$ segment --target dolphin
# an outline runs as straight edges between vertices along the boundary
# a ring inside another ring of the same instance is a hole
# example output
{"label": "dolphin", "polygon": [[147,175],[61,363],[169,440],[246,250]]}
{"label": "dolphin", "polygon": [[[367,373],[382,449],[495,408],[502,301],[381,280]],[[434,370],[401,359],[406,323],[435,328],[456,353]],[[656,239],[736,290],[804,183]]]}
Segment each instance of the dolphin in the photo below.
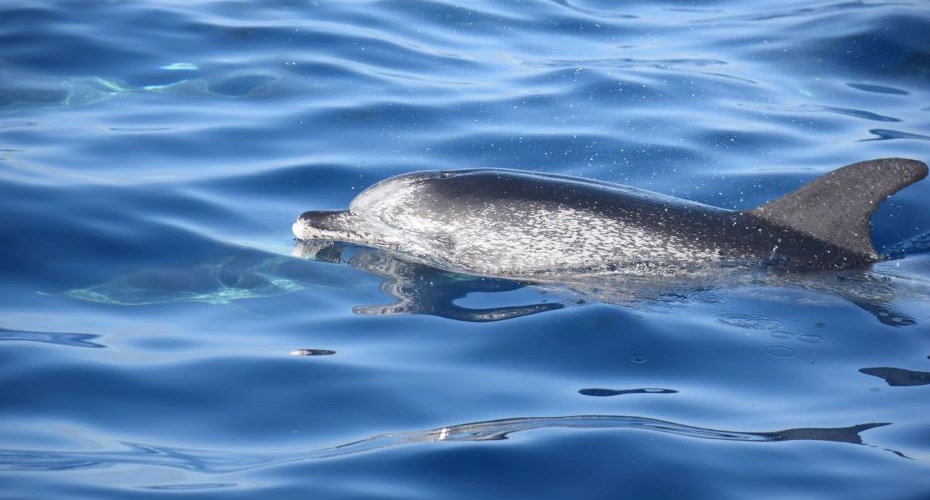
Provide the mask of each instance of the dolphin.
{"label": "dolphin", "polygon": [[343,242],[396,252],[412,260],[455,272],[479,276],[549,281],[567,277],[615,275],[658,277],[716,273],[723,268],[765,267],[788,273],[832,269],[854,269],[882,260],[871,241],[870,218],[880,203],[893,193],[927,176],[928,165],[912,159],[886,158],[855,163],[833,171],[780,198],[748,211],[733,211],[631,187],[572,177],[513,170],[484,169],[414,172],[383,180],[358,194],[345,211],[305,211],[291,227],[296,239]]}

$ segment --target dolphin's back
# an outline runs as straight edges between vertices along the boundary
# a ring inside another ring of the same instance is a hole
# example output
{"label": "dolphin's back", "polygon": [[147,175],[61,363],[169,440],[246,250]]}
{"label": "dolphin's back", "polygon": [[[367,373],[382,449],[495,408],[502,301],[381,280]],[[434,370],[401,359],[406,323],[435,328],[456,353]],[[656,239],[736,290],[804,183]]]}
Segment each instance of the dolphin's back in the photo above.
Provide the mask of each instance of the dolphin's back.
{"label": "dolphin's back", "polygon": [[380,228],[388,228],[399,237],[400,250],[422,257],[439,266],[483,275],[536,277],[563,274],[585,274],[635,268],[652,271],[656,263],[686,265],[717,260],[727,252],[721,246],[722,229],[738,213],[641,190],[591,181],[517,171],[484,169],[444,172],[419,172],[389,179],[370,188],[353,200],[348,213],[363,219],[372,214]]}

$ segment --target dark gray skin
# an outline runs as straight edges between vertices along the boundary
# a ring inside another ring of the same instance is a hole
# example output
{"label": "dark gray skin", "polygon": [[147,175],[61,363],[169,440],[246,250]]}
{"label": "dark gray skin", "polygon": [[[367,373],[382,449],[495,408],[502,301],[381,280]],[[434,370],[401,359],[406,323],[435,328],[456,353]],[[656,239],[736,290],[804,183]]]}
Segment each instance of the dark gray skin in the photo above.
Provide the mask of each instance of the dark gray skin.
{"label": "dark gray skin", "polygon": [[302,213],[292,229],[300,240],[335,240],[394,251],[439,268],[482,276],[539,279],[611,274],[663,276],[708,272],[724,267],[767,265],[788,271],[855,268],[880,260],[871,242],[869,218],[880,202],[898,190],[927,176],[927,166],[919,161],[893,158],[861,162],[838,169],[783,197],[750,211],[736,212],[627,187],[568,177],[504,170],[474,170],[411,173],[385,180],[359,194],[346,211]]}

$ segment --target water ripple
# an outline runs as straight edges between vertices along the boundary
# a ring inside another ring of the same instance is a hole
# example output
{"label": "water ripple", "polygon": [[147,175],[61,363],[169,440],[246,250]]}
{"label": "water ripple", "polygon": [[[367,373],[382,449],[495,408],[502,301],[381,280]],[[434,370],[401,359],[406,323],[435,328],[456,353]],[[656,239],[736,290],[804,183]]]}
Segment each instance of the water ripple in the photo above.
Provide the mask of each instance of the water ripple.
{"label": "water ripple", "polygon": [[102,348],[106,347],[105,345],[91,341],[99,337],[99,335],[79,333],[45,332],[18,330],[0,328],[0,341],[21,341],[45,343],[71,347]]}
{"label": "water ripple", "polygon": [[800,111],[820,111],[839,114],[872,121],[889,122],[901,122],[902,120],[895,118],[868,111],[855,109],[829,106],[810,105],[806,105],[799,108]]}
{"label": "water ripple", "polygon": [[860,139],[859,142],[874,141],[884,140],[903,139],[923,140],[926,141],[930,140],[930,136],[907,132],[889,129],[872,129],[868,131],[877,137],[866,139]]}
{"label": "water ripple", "polygon": [[726,61],[715,59],[685,58],[665,59],[608,58],[603,59],[558,59],[526,60],[523,64],[529,67],[547,67],[564,68],[593,67],[628,68],[648,67],[659,69],[667,69],[685,66],[706,67],[728,65]]}
{"label": "water ripple", "polygon": [[862,91],[875,93],[893,95],[909,95],[908,91],[888,86],[873,84],[849,82],[847,86]]}
{"label": "water ripple", "polygon": [[673,394],[679,392],[671,389],[655,388],[622,389],[622,390],[602,388],[585,388],[578,391],[582,395],[598,397],[607,397],[632,394]]}
{"label": "water ripple", "polygon": [[578,415],[572,416],[515,418],[476,422],[420,431],[381,434],[331,447],[305,451],[276,453],[216,451],[178,448],[127,442],[118,443],[127,449],[116,451],[90,451],[86,452],[21,450],[0,450],[0,471],[60,471],[111,467],[119,465],[142,465],[177,468],[206,473],[229,473],[302,461],[335,458],[430,442],[491,441],[505,440],[513,433],[543,429],[599,429],[642,430],[699,439],[745,442],[821,441],[856,444],[864,444],[860,435],[863,431],[890,424],[886,423],[870,423],[834,428],[797,428],[774,431],[754,432],[732,431],[699,427],[645,417],[612,415]]}
{"label": "water ripple", "polygon": [[617,19],[637,19],[640,17],[632,14],[611,13],[590,9],[583,8],[575,5],[567,0],[548,0],[551,2],[564,7],[575,12],[596,18]]}
{"label": "water ripple", "polygon": [[225,482],[214,482],[210,483],[187,483],[160,485],[144,486],[139,488],[160,491],[186,491],[209,490],[232,488],[237,487],[239,483]]}
{"label": "water ripple", "polygon": [[783,10],[779,9],[768,12],[717,17],[703,20],[703,22],[734,21],[768,21],[789,18],[805,18],[826,15],[855,10],[873,9],[894,6],[906,6],[911,4],[904,2],[878,2],[851,1],[847,2],[840,2],[810,7],[802,7]]}

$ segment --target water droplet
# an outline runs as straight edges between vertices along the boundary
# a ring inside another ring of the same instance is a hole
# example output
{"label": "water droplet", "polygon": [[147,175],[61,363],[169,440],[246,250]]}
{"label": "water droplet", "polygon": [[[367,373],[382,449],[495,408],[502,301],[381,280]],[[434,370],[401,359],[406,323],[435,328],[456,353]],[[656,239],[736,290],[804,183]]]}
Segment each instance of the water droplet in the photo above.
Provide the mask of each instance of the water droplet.
{"label": "water droplet", "polygon": [[779,358],[793,358],[797,356],[797,352],[793,349],[789,347],[773,345],[774,346],[766,346],[765,351],[768,355]]}
{"label": "water droplet", "polygon": [[634,354],[630,359],[631,362],[635,364],[642,364],[646,362],[648,358],[644,355],[640,354]]}
{"label": "water droplet", "polygon": [[809,343],[822,343],[824,340],[822,336],[810,334],[805,334],[807,335],[802,335],[797,338],[802,341]]}
{"label": "water droplet", "polygon": [[794,334],[791,333],[786,331],[778,330],[780,331],[775,331],[771,333],[772,337],[778,338],[781,339],[789,339],[793,338]]}

